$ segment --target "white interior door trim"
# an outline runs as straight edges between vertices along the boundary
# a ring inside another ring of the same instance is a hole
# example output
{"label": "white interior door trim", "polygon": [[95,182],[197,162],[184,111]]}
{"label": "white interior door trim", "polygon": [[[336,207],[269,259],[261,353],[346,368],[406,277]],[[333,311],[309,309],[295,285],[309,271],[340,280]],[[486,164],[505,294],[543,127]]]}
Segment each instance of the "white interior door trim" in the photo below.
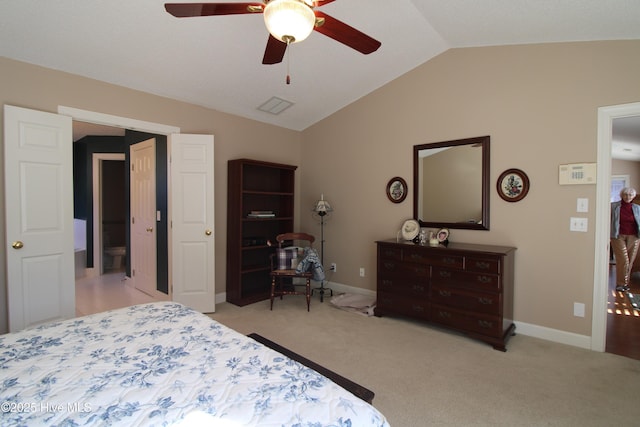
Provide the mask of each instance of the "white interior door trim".
{"label": "white interior door trim", "polygon": [[103,274],[102,257],[102,252],[103,248],[102,235],[102,173],[102,160],[112,160],[125,161],[125,153],[93,153],[92,160],[92,176],[93,198],[93,254],[94,268],[87,268],[87,274],[91,277]]}
{"label": "white interior door trim", "polygon": [[609,223],[610,207],[611,163],[611,154],[613,119],[640,115],[640,102],[598,108],[597,164],[596,203],[596,226],[592,319],[591,350],[604,352],[606,343],[607,297],[608,279],[610,227]]}
{"label": "white interior door trim", "polygon": [[69,116],[74,120],[91,123],[116,127],[142,132],[146,132],[164,135],[168,135],[174,133],[180,133],[180,128],[174,126],[144,121],[118,116],[70,107],[64,106],[58,106],[58,114]]}

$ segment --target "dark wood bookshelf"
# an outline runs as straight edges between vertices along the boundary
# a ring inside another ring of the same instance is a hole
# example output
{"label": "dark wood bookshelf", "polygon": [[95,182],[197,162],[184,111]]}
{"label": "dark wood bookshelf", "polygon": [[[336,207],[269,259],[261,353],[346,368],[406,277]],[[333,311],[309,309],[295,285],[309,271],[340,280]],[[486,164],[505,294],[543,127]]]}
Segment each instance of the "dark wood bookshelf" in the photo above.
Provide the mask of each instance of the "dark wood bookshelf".
{"label": "dark wood bookshelf", "polygon": [[[275,242],[275,237],[279,234],[293,231],[294,219],[294,195],[296,166],[246,159],[237,159],[228,161],[227,252],[227,273],[226,292],[228,302],[241,306],[268,299],[270,290],[270,256],[276,249],[268,245],[268,241]],[[253,212],[260,212],[274,215],[269,217],[248,217]]]}

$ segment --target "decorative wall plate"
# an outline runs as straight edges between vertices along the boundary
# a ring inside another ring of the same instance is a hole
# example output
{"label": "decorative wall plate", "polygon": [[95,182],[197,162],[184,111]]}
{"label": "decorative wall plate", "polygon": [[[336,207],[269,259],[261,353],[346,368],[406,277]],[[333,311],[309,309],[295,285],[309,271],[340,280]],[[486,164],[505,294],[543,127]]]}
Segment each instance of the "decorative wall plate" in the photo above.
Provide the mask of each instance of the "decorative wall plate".
{"label": "decorative wall plate", "polygon": [[409,241],[415,239],[418,235],[420,231],[420,226],[417,220],[410,219],[405,221],[403,225],[401,230],[403,239]]}
{"label": "decorative wall plate", "polygon": [[408,190],[406,181],[400,177],[394,177],[388,182],[386,190],[387,195],[390,201],[394,203],[399,203],[403,201],[407,196],[407,190]]}
{"label": "decorative wall plate", "polygon": [[527,195],[530,186],[529,179],[525,172],[519,169],[508,169],[501,174],[497,181],[497,190],[500,197],[504,200],[510,202],[516,202],[522,200]]}

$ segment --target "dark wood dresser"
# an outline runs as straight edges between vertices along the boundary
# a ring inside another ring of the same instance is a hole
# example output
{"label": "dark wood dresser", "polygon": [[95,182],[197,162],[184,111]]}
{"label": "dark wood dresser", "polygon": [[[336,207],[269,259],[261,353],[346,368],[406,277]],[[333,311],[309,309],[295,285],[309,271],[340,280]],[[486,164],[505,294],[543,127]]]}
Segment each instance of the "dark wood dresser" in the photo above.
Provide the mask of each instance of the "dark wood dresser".
{"label": "dark wood dresser", "polygon": [[432,322],[461,332],[490,344],[497,350],[506,351],[506,342],[516,332],[513,319],[514,257],[516,248],[511,247],[458,243],[450,243],[446,246],[419,245],[412,242],[399,242],[395,240],[377,241],[377,305],[375,311],[376,316],[395,314]]}

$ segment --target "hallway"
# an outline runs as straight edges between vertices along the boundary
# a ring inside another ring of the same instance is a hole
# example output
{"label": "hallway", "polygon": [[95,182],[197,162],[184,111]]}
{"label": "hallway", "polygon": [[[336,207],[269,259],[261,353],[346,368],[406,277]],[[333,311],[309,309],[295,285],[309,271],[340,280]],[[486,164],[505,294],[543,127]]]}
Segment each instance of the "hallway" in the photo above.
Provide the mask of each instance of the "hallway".
{"label": "hallway", "polygon": [[89,278],[85,277],[76,280],[76,315],[81,316],[118,308],[155,301],[152,297],[138,290],[131,285],[128,280],[123,271],[120,271]]}
{"label": "hallway", "polygon": [[[615,265],[611,265],[609,273],[608,301],[607,320],[606,352],[620,355],[635,359],[640,360],[640,312],[631,306],[630,301],[625,292],[619,292],[615,290]],[[634,273],[631,277],[631,292],[636,293],[640,293],[640,273]]]}

